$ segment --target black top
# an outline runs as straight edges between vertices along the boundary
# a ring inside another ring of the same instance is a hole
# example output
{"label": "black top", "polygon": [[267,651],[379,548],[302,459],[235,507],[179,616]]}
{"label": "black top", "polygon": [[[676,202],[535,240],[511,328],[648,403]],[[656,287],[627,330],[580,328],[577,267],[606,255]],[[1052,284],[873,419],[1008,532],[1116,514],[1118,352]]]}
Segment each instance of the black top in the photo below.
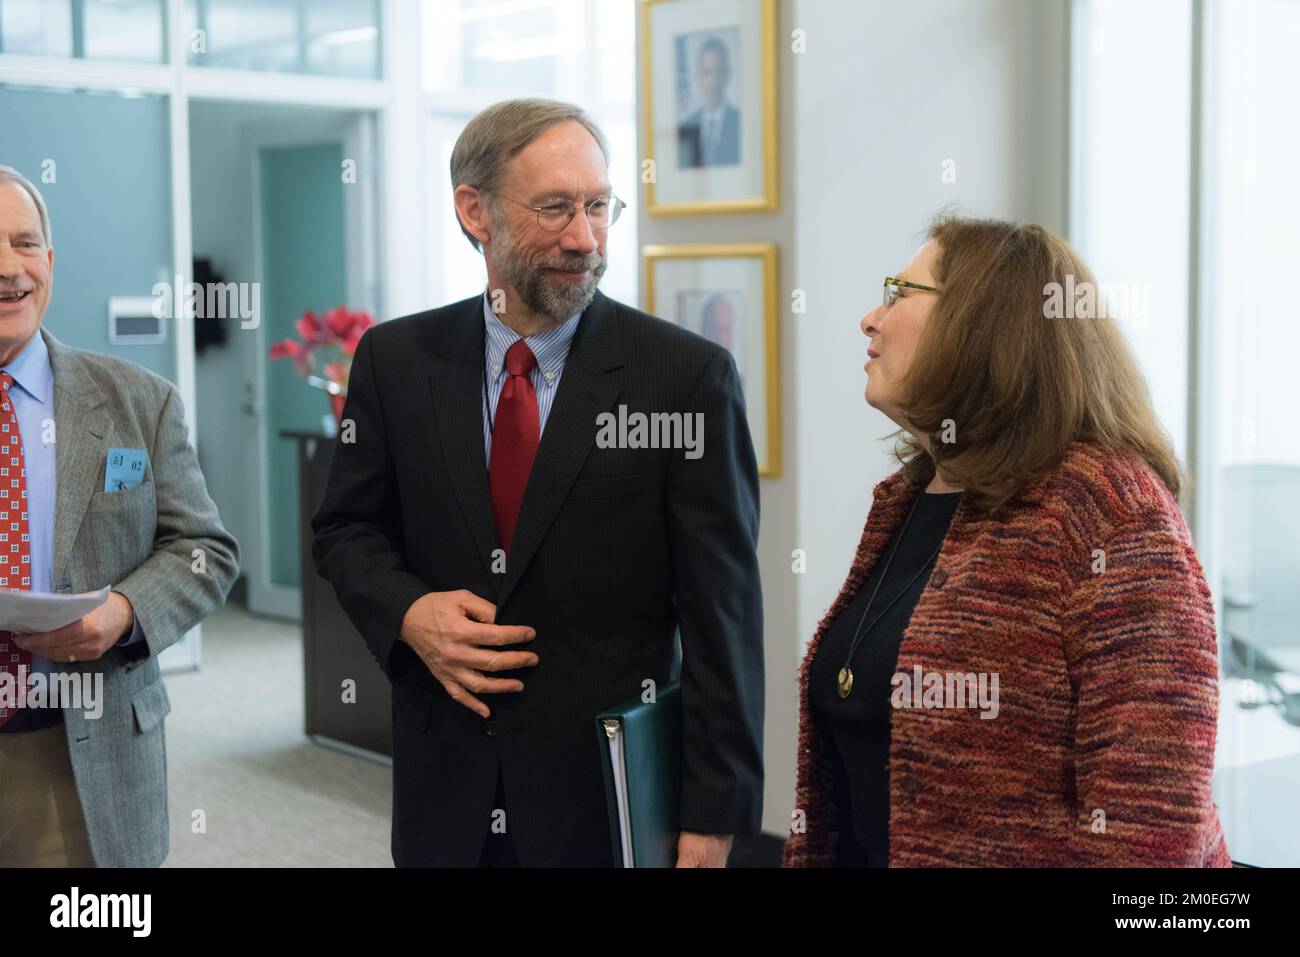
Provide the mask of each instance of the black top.
{"label": "black top", "polygon": [[[813,713],[828,741],[835,780],[832,799],[839,824],[832,838],[836,866],[884,866],[887,859],[889,811],[888,766],[890,742],[892,678],[896,671],[899,646],[914,608],[929,579],[933,556],[943,541],[962,493],[922,493],[907,527],[893,536],[845,610],[828,625],[810,669],[809,701]],[[859,624],[864,631],[850,665],[855,676],[850,696],[842,700],[837,691],[837,675],[845,663]],[[896,542],[897,548],[884,579],[880,581],[885,561]],[[880,584],[865,624],[862,617],[879,580]]]}

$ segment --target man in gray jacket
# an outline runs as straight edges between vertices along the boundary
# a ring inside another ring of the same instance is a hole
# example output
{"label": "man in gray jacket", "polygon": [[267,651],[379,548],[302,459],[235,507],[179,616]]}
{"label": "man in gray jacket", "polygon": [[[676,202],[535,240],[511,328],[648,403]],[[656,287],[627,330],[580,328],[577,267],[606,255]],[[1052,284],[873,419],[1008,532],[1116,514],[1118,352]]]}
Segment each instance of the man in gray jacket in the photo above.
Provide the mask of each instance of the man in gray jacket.
{"label": "man in gray jacket", "polygon": [[0,165],[0,588],[71,594],[112,586],[107,601],[71,624],[40,634],[0,633],[0,866],[158,866],[169,846],[163,721],[170,708],[156,657],[223,601],[238,571],[238,549],[207,494],[176,389],[170,382],[126,361],[66,347],[41,327],[52,292],[53,254],[49,216],[39,191],[15,170]]}

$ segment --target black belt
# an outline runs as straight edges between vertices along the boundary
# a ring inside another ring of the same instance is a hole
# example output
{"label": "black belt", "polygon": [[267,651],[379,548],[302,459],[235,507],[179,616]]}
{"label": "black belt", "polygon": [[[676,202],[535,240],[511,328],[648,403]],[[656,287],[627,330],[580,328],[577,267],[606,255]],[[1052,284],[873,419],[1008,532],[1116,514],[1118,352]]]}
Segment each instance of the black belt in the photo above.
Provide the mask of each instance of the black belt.
{"label": "black belt", "polygon": [[62,708],[20,708],[4,725],[0,725],[0,734],[13,733],[25,733],[43,730],[60,725],[64,722]]}

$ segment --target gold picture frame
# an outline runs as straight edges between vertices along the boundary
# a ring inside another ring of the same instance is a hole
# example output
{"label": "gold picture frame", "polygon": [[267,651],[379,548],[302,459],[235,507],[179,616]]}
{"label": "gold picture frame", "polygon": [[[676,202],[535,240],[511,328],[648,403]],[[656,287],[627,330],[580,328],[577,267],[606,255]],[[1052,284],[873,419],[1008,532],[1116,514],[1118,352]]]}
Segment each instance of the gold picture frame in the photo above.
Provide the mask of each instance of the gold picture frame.
{"label": "gold picture frame", "polygon": [[[681,314],[691,301],[704,304],[700,316],[714,303],[725,302],[732,324],[739,329],[742,345],[739,351],[730,343],[723,343],[732,353],[741,376],[760,475],[774,479],[781,475],[781,406],[779,348],[777,246],[771,242],[740,244],[656,244],[643,246],[646,311],[690,329],[694,325]],[[739,279],[740,291],[718,292],[728,285],[735,286],[744,270],[718,268],[713,279],[702,275],[701,267],[678,275],[676,302],[665,302],[660,293],[660,280],[667,271],[666,265],[687,262],[702,263],[711,260],[719,262],[756,261],[760,270],[757,278]],[[756,337],[746,326],[743,294],[761,294],[762,310],[761,333]],[[742,304],[739,323],[734,320],[735,301]],[[716,342],[720,341],[703,328],[695,330]],[[759,399],[763,408],[755,409]]]}
{"label": "gold picture frame", "polygon": [[[664,198],[658,182],[664,172],[674,176],[682,176],[675,163],[667,163],[656,142],[656,117],[655,26],[656,12],[695,4],[716,6],[726,0],[640,0],[640,48],[642,73],[643,143],[653,174],[645,184],[645,210],[650,217],[669,217],[690,215],[776,212],[779,207],[777,130],[778,118],[776,33],[778,20],[776,0],[733,0],[739,10],[746,10],[757,3],[758,35],[757,50],[749,50],[748,55],[756,59],[759,65],[758,95],[763,128],[755,146],[749,150],[738,144],[742,171],[754,152],[762,152],[761,193],[720,199],[692,198]],[[660,63],[661,70],[669,70],[669,64]],[[684,127],[679,126],[677,134],[680,140]]]}

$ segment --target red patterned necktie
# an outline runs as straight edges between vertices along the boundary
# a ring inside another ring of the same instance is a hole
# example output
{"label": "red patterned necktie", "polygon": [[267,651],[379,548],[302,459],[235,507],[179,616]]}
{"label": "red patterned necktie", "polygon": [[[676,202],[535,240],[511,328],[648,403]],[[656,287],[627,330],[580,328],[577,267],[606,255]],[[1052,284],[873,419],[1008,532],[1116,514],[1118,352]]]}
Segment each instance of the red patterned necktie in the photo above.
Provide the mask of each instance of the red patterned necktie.
{"label": "red patterned necktie", "polygon": [[501,389],[491,439],[490,488],[499,544],[508,553],[512,541],[525,489],[539,443],[540,428],[537,398],[529,373],[536,365],[536,358],[524,340],[520,339],[509,348],[504,359],[508,376]]}
{"label": "red patterned necktie", "polygon": [[[17,415],[9,393],[14,380],[8,372],[1,372],[0,377],[4,394],[0,401],[0,588],[27,590],[31,588],[30,565],[30,541],[28,523],[25,460]],[[13,631],[0,631],[0,669],[18,677],[20,667],[24,667],[29,676],[32,663],[31,653],[12,643]],[[17,708],[0,708],[0,726],[6,724],[17,712]],[[16,679],[10,686],[16,694],[18,687]]]}

